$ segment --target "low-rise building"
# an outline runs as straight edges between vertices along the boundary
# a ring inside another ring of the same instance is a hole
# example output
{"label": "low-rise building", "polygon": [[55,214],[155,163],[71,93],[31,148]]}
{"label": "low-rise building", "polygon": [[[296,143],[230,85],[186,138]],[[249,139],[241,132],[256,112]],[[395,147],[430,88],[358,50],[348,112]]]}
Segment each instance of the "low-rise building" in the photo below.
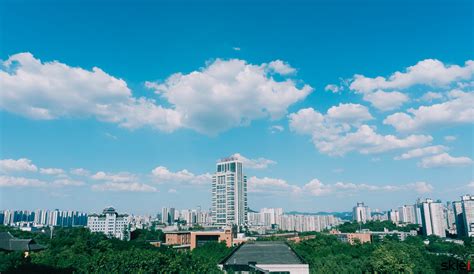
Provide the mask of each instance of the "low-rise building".
{"label": "low-rise building", "polygon": [[45,249],[45,247],[36,243],[34,240],[30,239],[22,239],[16,238],[8,232],[0,232],[0,250],[6,251],[9,252],[20,251],[24,252],[25,257],[27,257],[31,251],[36,251]]}
{"label": "low-rise building", "polygon": [[166,232],[166,245],[174,246],[177,248],[188,248],[192,250],[197,247],[201,246],[209,242],[225,242],[227,247],[231,247],[233,244],[233,240],[232,233],[231,229],[223,229],[225,230],[201,231],[182,231]]}
{"label": "low-rise building", "polygon": [[309,265],[302,260],[287,243],[276,241],[258,241],[254,242],[249,242],[241,245],[219,263],[219,267],[226,272],[232,273],[236,272],[243,273],[279,273],[302,274],[309,273]]}
{"label": "low-rise building", "polygon": [[371,234],[366,232],[346,233],[341,233],[340,231],[336,230],[331,230],[330,233],[331,234],[335,235],[340,241],[348,243],[352,245],[356,243],[356,242],[363,243],[371,243]]}
{"label": "low-rise building", "polygon": [[88,220],[87,225],[91,232],[100,232],[105,234],[109,237],[114,237],[123,240],[130,240],[130,228],[129,230],[130,220],[128,214],[118,214],[113,207],[109,207],[104,209],[102,214],[92,214],[88,216]]}

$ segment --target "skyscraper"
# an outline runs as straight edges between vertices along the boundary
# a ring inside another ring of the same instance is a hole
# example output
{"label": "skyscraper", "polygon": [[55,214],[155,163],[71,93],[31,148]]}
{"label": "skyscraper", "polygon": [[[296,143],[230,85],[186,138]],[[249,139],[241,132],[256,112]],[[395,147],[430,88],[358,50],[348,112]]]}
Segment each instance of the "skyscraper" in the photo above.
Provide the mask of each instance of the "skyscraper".
{"label": "skyscraper", "polygon": [[462,206],[462,201],[454,201],[453,204],[454,213],[455,217],[456,231],[458,237],[462,237],[466,235],[464,221],[464,216]]}
{"label": "skyscraper", "polygon": [[233,156],[219,161],[216,166],[216,172],[213,176],[212,181],[212,221],[214,224],[223,226],[228,225],[232,225],[243,226],[247,224],[247,213],[248,209],[247,204],[247,180],[243,173],[242,162]]}
{"label": "skyscraper", "polygon": [[416,209],[415,205],[406,205],[399,207],[398,211],[399,213],[400,221],[404,223],[408,223],[413,224],[417,223],[416,218]]}
{"label": "skyscraper", "polygon": [[421,210],[423,233],[426,236],[431,235],[435,235],[441,237],[446,237],[445,226],[446,228],[446,223],[443,204],[439,201],[436,202],[430,199],[426,199],[426,201],[421,204]]}
{"label": "skyscraper", "polygon": [[463,216],[464,222],[465,236],[469,236],[470,237],[474,236],[474,196],[468,195],[464,195],[461,200],[462,206]]}
{"label": "skyscraper", "polygon": [[164,208],[166,207],[162,208],[162,222],[166,224],[171,225],[175,223],[176,216],[175,215],[175,208]]}
{"label": "skyscraper", "polygon": [[364,205],[364,203],[362,202],[358,202],[356,206],[353,209],[353,220],[358,222],[360,223],[364,223],[371,220],[371,211],[369,207]]}

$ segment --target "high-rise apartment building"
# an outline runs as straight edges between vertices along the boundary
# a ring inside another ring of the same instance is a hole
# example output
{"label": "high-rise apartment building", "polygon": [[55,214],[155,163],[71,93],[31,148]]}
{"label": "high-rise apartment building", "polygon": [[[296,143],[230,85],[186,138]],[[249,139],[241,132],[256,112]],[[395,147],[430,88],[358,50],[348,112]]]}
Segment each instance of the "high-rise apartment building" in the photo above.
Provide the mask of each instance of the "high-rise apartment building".
{"label": "high-rise apartment building", "polygon": [[456,229],[456,233],[458,237],[462,237],[466,235],[466,232],[464,222],[464,216],[462,206],[462,201],[454,201],[453,203],[453,207],[455,218]]}
{"label": "high-rise apartment building", "polygon": [[463,215],[465,234],[463,235],[467,236],[472,237],[474,236],[474,196],[472,195],[463,195],[461,199]]}
{"label": "high-rise apartment building", "polygon": [[164,223],[170,225],[174,224],[176,219],[176,209],[174,208],[162,208],[162,223]]}
{"label": "high-rise apartment building", "polygon": [[421,210],[422,222],[423,234],[427,236],[430,235],[435,235],[441,237],[446,237],[445,227],[446,229],[446,223],[443,204],[439,201],[434,201],[431,199],[425,199],[427,200],[421,203]]}
{"label": "high-rise apartment building", "polygon": [[399,207],[399,209],[398,209],[400,221],[404,223],[414,224],[417,223],[416,216],[416,209],[415,205],[406,205]]}
{"label": "high-rise apartment building", "polygon": [[214,224],[223,226],[232,225],[243,226],[247,224],[247,213],[248,209],[247,204],[247,181],[246,177],[243,173],[243,166],[241,161],[234,157],[230,157],[219,161],[216,166],[216,171],[212,179],[212,221]]}
{"label": "high-rise apartment building", "polygon": [[360,223],[364,223],[371,220],[371,211],[369,207],[364,205],[364,203],[363,202],[359,202],[353,209],[353,220],[358,222]]}

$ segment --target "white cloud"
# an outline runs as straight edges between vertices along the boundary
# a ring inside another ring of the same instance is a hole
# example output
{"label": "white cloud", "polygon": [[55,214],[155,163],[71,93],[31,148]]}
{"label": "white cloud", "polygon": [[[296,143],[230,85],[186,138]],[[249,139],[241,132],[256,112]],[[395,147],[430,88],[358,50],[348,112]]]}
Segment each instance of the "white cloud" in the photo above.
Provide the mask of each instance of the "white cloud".
{"label": "white cloud", "polygon": [[468,185],[467,183],[467,187],[470,188],[474,189],[474,181],[471,181]]}
{"label": "white cloud", "polygon": [[260,178],[253,176],[248,179],[248,193],[266,193],[275,194],[279,193],[283,194],[298,193],[301,191],[300,187],[293,185],[288,184],[285,180],[281,179],[269,178],[268,177]]}
{"label": "white cloud", "polygon": [[90,171],[83,168],[75,168],[77,169],[72,169],[70,172],[71,174],[79,176],[90,176]]}
{"label": "white cloud", "polygon": [[4,69],[0,70],[0,80],[2,87],[0,105],[1,109],[27,117],[40,120],[56,119],[62,117],[94,117],[101,121],[115,123],[127,128],[137,128],[143,126],[148,126],[165,131],[172,131],[180,126],[180,116],[174,110],[164,108],[155,104],[154,100],[133,97],[125,81],[111,76],[95,66],[91,71],[76,67],[71,67],[58,61],[48,62],[42,62],[29,53],[20,53],[11,56],[3,64]]}
{"label": "white cloud", "polygon": [[369,93],[364,94],[363,97],[364,100],[369,102],[376,108],[380,110],[385,111],[393,110],[398,108],[409,100],[408,96],[400,92],[396,91],[386,92],[381,90],[377,90],[377,91]]}
{"label": "white cloud", "polygon": [[427,92],[419,99],[422,101],[428,102],[432,102],[434,100],[442,99],[444,97],[441,93],[435,92]]}
{"label": "white cloud", "polygon": [[423,158],[419,164],[420,167],[427,168],[447,167],[468,166],[470,165],[474,162],[468,157],[454,157],[450,155],[447,153],[444,153],[440,154]]}
{"label": "white cloud", "polygon": [[434,87],[442,87],[450,84],[456,81],[468,80],[472,78],[474,73],[474,61],[470,60],[466,61],[464,67],[456,65],[444,65],[441,61],[434,59],[428,59],[418,62],[416,65],[408,67],[405,72],[395,72],[390,77],[386,78],[380,76],[373,78],[366,77],[362,75],[355,75],[353,80],[349,88],[361,93],[368,93],[380,89],[384,90],[389,89],[405,89],[415,85],[424,85]]}
{"label": "white cloud", "polygon": [[288,75],[293,74],[297,71],[287,63],[281,60],[276,60],[271,62],[267,65],[267,69],[281,75]]}
{"label": "white cloud", "polygon": [[[380,76],[373,78],[355,74],[348,88],[363,95],[363,99],[372,103],[373,106],[384,111],[392,110],[396,109],[409,100],[408,96],[400,91],[419,85],[440,88],[446,88],[455,84],[460,87],[461,81],[467,81],[471,80],[474,74],[474,61],[470,60],[466,61],[464,67],[456,65],[444,65],[441,61],[433,59],[427,59],[419,62],[415,65],[407,68],[405,72],[396,72],[387,78]],[[425,101],[429,101],[442,98],[442,95],[434,92],[427,92],[419,99]]]}
{"label": "white cloud", "polygon": [[253,120],[265,118],[278,119],[285,115],[289,106],[304,99],[313,89],[308,85],[298,88],[296,83],[291,78],[280,81],[274,80],[269,73],[270,67],[275,73],[286,74],[290,71],[276,65],[281,62],[258,65],[252,65],[243,60],[234,59],[228,60],[217,59],[200,70],[186,74],[176,73],[169,77],[164,83],[146,82],[146,86],[152,89],[164,99],[168,101],[180,115],[182,126],[207,134],[215,134],[233,127],[243,126],[247,125]]}
{"label": "white cloud", "polygon": [[270,126],[269,129],[271,133],[276,133],[284,131],[284,127],[279,125],[272,125],[274,126]]}
{"label": "white cloud", "polygon": [[33,179],[21,177],[0,176],[0,187],[45,187],[49,185],[45,182],[37,179]]}
{"label": "white cloud", "polygon": [[310,134],[314,144],[319,151],[326,154],[336,156],[341,156],[349,152],[354,151],[364,154],[379,153],[392,150],[417,147],[424,145],[432,141],[432,137],[425,135],[410,135],[404,138],[399,138],[393,135],[381,135],[375,132],[375,130],[366,124],[358,125],[361,121],[369,117],[363,119],[356,115],[349,120],[350,116],[344,121],[348,123],[337,122],[332,119],[328,119],[327,115],[323,115],[311,108],[308,108],[289,115],[290,125],[290,129],[301,134]]}
{"label": "white cloud", "polygon": [[270,165],[276,164],[276,162],[272,160],[263,158],[262,157],[255,159],[249,159],[238,153],[234,153],[231,157],[234,157],[242,161],[244,168],[253,169],[264,169],[268,167]]}
{"label": "white cloud", "polygon": [[324,89],[325,91],[329,91],[333,93],[338,93],[343,90],[342,89],[340,86],[333,84],[330,84],[326,85]]}
{"label": "white cloud", "polygon": [[127,182],[131,182],[136,180],[137,179],[136,175],[132,174],[128,172],[111,173],[107,173],[102,171],[100,171],[95,174],[91,176],[91,179],[115,182],[121,182],[119,183]]}
{"label": "white cloud", "polygon": [[456,90],[449,92],[451,100],[445,102],[428,106],[421,106],[416,109],[409,109],[407,113],[399,112],[388,116],[382,123],[393,126],[397,131],[413,131],[434,126],[449,126],[455,124],[469,124],[474,122],[474,92],[464,92]]}
{"label": "white cloud", "polygon": [[239,47],[233,47],[232,49],[235,51],[239,51],[242,49]]}
{"label": "white cloud", "polygon": [[112,140],[118,140],[118,137],[110,133],[106,132],[104,135],[108,138]]}
{"label": "white cloud", "polygon": [[26,172],[24,171],[32,172],[36,172],[38,169],[32,162],[31,160],[25,158],[21,158],[17,160],[11,159],[6,159],[0,160],[0,172],[6,172],[4,173],[11,172]]}
{"label": "white cloud", "polygon": [[54,180],[52,184],[56,186],[81,186],[86,184],[83,181],[73,180],[69,178],[62,178],[64,179],[60,179]]}
{"label": "white cloud", "polygon": [[333,106],[328,109],[326,117],[327,118],[333,121],[341,123],[356,124],[360,123],[364,121],[372,120],[373,118],[368,109],[368,108],[362,105],[358,104],[347,103],[347,104],[340,103],[338,106]]}
{"label": "white cloud", "polygon": [[59,175],[64,174],[64,170],[63,170],[59,168],[41,168],[39,169],[41,174],[52,175]]}
{"label": "white cloud", "polygon": [[177,193],[177,190],[172,188],[168,190],[168,193]]}
{"label": "white cloud", "polygon": [[152,175],[154,180],[158,183],[183,183],[188,184],[199,185],[210,184],[212,181],[212,175],[208,173],[197,175],[194,174],[185,169],[175,172],[170,171],[166,167],[162,166],[158,166],[152,170]]}
{"label": "white cloud", "polygon": [[456,136],[448,135],[449,136],[445,136],[444,139],[445,141],[450,142],[454,141],[458,138]]}
{"label": "white cloud", "polygon": [[97,191],[108,191],[129,192],[157,192],[157,189],[155,187],[148,185],[135,182],[130,182],[126,183],[120,182],[107,182],[102,184],[98,184],[91,186],[92,190]]}
{"label": "white cloud", "polygon": [[417,183],[407,185],[408,189],[411,189],[415,191],[420,194],[428,193],[432,192],[434,188],[433,187],[432,185],[425,182],[415,182]]}
{"label": "white cloud", "polygon": [[[253,120],[267,118],[278,119],[285,115],[289,106],[304,99],[313,89],[307,85],[298,88],[299,84],[286,76],[297,72],[287,62],[277,60],[259,65],[253,65],[241,60],[216,60],[200,70],[185,74],[177,73],[172,75],[163,83],[146,82],[147,87],[155,89],[167,106],[160,105],[153,99],[134,96],[124,80],[111,76],[96,66],[90,70],[66,65],[57,61],[45,62],[35,58],[31,53],[21,53],[10,56],[4,63],[0,72],[0,80],[2,87],[0,109],[34,119],[42,120],[55,119],[66,117],[93,117],[101,121],[115,123],[123,127],[133,129],[143,127],[149,127],[170,133],[179,128],[189,128],[207,134],[215,134],[234,127],[247,125]],[[279,74],[283,79],[278,81],[273,78],[274,74]]]}
{"label": "white cloud", "polygon": [[260,178],[254,176],[249,178],[248,189],[250,193],[266,193],[280,195],[289,195],[287,194],[298,195],[321,196],[336,195],[341,196],[370,191],[371,192],[385,192],[408,191],[414,191],[420,194],[428,193],[433,190],[433,186],[425,182],[420,182],[398,185],[381,185],[359,184],[339,182],[332,184],[325,184],[317,179],[313,179],[304,185],[300,186],[290,184],[283,179],[269,178],[268,177]]}
{"label": "white cloud", "polygon": [[444,146],[440,145],[435,145],[437,146],[431,146],[420,148],[413,149],[401,155],[394,158],[396,160],[402,160],[414,158],[423,157],[427,155],[439,154],[444,152],[448,150],[448,148]]}

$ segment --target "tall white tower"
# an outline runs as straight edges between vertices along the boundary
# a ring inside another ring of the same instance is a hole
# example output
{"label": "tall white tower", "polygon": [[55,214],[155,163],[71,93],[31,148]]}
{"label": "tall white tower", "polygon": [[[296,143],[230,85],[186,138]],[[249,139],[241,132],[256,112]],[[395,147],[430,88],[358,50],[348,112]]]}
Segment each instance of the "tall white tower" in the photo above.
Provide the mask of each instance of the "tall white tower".
{"label": "tall white tower", "polygon": [[353,220],[358,222],[359,223],[366,223],[366,222],[371,220],[371,211],[369,207],[364,205],[364,203],[362,202],[358,202],[356,206],[353,209]]}
{"label": "tall white tower", "polygon": [[212,222],[217,225],[232,225],[243,226],[247,224],[247,213],[248,209],[247,204],[247,178],[244,176],[242,162],[234,157],[221,159],[216,166],[216,171],[212,179]]}
{"label": "tall white tower", "polygon": [[438,201],[436,202],[431,199],[426,199],[426,201],[421,204],[422,226],[424,235],[428,236],[429,235],[436,235],[440,237],[446,237],[445,228],[445,224],[446,222],[443,210],[443,204]]}

